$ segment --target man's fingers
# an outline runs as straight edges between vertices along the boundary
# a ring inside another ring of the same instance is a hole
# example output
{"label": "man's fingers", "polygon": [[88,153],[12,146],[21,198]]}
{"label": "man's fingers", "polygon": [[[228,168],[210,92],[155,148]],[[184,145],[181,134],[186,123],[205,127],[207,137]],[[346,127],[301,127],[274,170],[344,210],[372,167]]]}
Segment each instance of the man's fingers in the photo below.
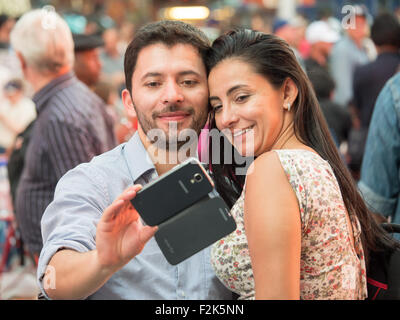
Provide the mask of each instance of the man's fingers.
{"label": "man's fingers", "polygon": [[111,205],[105,209],[103,213],[102,220],[105,222],[111,221],[115,216],[121,209],[124,205],[125,200],[117,199]]}
{"label": "man's fingers", "polygon": [[157,232],[158,228],[157,226],[152,227],[148,226],[144,226],[141,231],[141,235],[140,237],[143,244],[147,243],[154,235]]}
{"label": "man's fingers", "polygon": [[117,197],[109,207],[107,207],[103,213],[103,221],[110,221],[115,218],[115,217],[120,211],[120,210],[124,208],[124,206],[129,210],[134,210],[133,206],[131,205],[130,200],[134,198],[136,194],[136,193],[143,187],[139,184],[127,188],[119,197]]}

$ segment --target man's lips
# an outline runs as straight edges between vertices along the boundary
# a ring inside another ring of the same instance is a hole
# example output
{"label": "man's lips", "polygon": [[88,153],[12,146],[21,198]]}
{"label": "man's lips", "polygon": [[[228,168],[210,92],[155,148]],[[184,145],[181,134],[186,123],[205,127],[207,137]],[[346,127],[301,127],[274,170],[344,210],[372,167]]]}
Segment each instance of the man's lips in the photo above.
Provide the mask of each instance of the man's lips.
{"label": "man's lips", "polygon": [[156,117],[158,118],[165,121],[177,121],[182,120],[190,116],[191,114],[187,112],[183,112],[179,111],[180,112],[169,112],[160,114]]}

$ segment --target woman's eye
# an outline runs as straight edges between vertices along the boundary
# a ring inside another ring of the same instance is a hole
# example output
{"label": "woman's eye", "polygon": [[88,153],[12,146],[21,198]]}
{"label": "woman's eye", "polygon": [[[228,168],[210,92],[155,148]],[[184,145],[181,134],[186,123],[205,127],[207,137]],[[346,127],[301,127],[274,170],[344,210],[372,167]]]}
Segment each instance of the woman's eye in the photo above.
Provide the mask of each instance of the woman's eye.
{"label": "woman's eye", "polygon": [[239,96],[236,98],[236,102],[240,102],[238,103],[246,101],[248,99],[249,95],[242,95],[240,96]]}
{"label": "woman's eye", "polygon": [[212,106],[213,111],[216,112],[220,111],[220,110],[222,107],[222,105],[214,105],[216,106]]}

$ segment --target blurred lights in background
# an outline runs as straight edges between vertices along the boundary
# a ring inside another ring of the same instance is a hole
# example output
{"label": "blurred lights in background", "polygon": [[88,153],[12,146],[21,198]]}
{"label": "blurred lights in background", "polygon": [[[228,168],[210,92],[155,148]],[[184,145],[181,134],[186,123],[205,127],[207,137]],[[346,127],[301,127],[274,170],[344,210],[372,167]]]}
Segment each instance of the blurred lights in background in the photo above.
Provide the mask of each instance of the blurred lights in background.
{"label": "blurred lights in background", "polygon": [[222,21],[230,19],[235,13],[235,9],[231,7],[226,7],[222,8],[213,10],[212,14],[212,18],[218,21]]}
{"label": "blurred lights in background", "polygon": [[203,6],[179,6],[175,7],[172,7],[164,9],[163,8],[163,12],[162,16],[166,19],[183,20],[204,20],[208,18],[210,14],[210,10],[207,7]]}
{"label": "blurred lights in background", "polygon": [[31,9],[31,4],[30,0],[12,0],[14,1],[6,0],[0,0],[0,13],[9,15],[10,16],[17,17],[21,15],[27,11]]}

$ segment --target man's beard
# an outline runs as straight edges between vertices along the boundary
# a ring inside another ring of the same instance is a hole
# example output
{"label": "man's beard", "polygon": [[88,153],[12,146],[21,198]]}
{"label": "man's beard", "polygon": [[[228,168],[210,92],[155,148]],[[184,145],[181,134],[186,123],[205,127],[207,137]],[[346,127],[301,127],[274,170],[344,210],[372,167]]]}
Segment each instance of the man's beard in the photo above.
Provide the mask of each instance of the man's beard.
{"label": "man's beard", "polygon": [[[161,110],[162,111],[153,112],[150,119],[138,111],[134,103],[133,105],[136,112],[138,121],[143,131],[150,142],[158,148],[164,149],[167,151],[174,150],[178,150],[190,140],[190,134],[185,134],[185,130],[194,131],[197,137],[198,137],[205,124],[208,113],[207,107],[203,112],[196,114],[195,110],[191,107],[183,109],[174,105],[170,105]],[[192,118],[191,124],[186,128],[182,129],[182,124],[175,121],[170,121],[168,133],[158,127],[156,123],[156,120],[160,114],[171,112],[175,112],[177,111],[182,111],[188,113]]]}

